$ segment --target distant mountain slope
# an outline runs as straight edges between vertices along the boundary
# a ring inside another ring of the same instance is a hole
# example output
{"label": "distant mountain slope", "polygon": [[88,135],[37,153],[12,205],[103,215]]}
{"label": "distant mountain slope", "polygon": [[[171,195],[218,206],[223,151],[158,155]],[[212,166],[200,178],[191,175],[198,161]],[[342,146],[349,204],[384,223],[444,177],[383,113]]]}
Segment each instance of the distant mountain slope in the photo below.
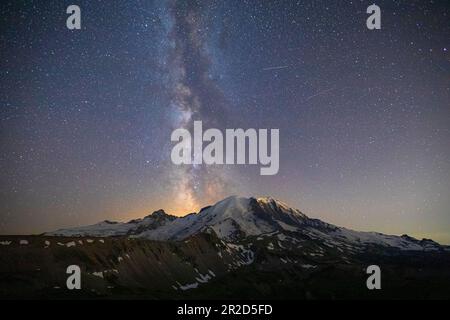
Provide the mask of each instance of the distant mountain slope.
{"label": "distant mountain slope", "polygon": [[92,225],[65,229],[61,229],[51,232],[44,233],[45,235],[54,236],[86,236],[97,237],[118,236],[140,234],[147,230],[151,230],[156,229],[175,220],[178,217],[166,214],[163,210],[159,210],[141,219],[132,220],[126,223],[112,221],[106,220]]}

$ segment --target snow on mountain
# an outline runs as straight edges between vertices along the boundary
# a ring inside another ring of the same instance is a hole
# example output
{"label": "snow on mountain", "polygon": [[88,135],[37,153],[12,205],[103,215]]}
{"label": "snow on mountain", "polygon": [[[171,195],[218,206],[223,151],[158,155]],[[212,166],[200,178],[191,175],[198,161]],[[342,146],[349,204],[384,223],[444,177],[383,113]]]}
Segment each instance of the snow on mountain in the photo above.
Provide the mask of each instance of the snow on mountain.
{"label": "snow on mountain", "polygon": [[94,236],[96,237],[105,236],[126,235],[129,230],[131,225],[123,223],[108,221],[106,220],[99,223],[91,225],[66,229],[61,229],[51,232],[45,233],[45,235],[54,236]]}
{"label": "snow on mountain", "polygon": [[268,226],[262,223],[256,227],[254,218],[252,220],[250,208],[250,198],[230,197],[219,202],[213,206],[202,209],[198,214],[193,214],[179,218],[171,223],[155,230],[149,230],[137,236],[157,240],[180,240],[185,238],[209,227],[221,238],[228,238],[242,230],[247,235],[259,233],[268,229]]}
{"label": "snow on mountain", "polygon": [[45,235],[74,236],[119,236],[124,235],[155,240],[182,240],[200,232],[213,232],[220,238],[227,241],[236,241],[251,236],[291,234],[289,235],[314,240],[329,247],[344,248],[357,251],[368,246],[379,246],[396,248],[402,250],[430,251],[435,250],[440,250],[441,246],[431,240],[418,240],[408,236],[395,236],[372,232],[361,232],[335,226],[316,219],[309,218],[301,212],[280,201],[269,197],[255,198],[248,198],[233,196],[220,201],[213,206],[205,207],[198,213],[180,217],[171,216],[160,210],[142,219],[133,220],[125,223],[105,221],[94,225],[68,229],[63,229],[48,233]]}
{"label": "snow on mountain", "polygon": [[338,227],[331,231],[325,232],[312,228],[306,228],[305,233],[313,239],[319,239],[329,246],[332,247],[351,247],[354,249],[360,249],[372,245],[379,245],[379,246],[396,248],[402,250],[412,250],[421,251],[428,250],[417,240],[413,241],[394,235],[388,235],[376,232],[364,232],[356,231],[340,227]]}
{"label": "snow on mountain", "polygon": [[154,230],[148,230],[136,236],[157,240],[181,240],[200,231],[213,230],[219,238],[230,240],[242,237],[253,236],[272,232],[284,229],[295,229],[304,220],[308,218],[299,211],[292,209],[283,203],[270,198],[246,198],[233,196],[225,199],[210,207],[202,209],[198,214],[194,214],[177,219],[171,223]]}
{"label": "snow on mountain", "polygon": [[54,236],[89,236],[96,237],[119,236],[138,234],[145,231],[145,230],[154,229],[164,225],[176,219],[176,217],[167,214],[162,210],[158,210],[147,216],[142,219],[136,219],[125,223],[106,220],[96,224],[85,226],[65,229],[61,229],[51,232],[46,233],[43,235]]}

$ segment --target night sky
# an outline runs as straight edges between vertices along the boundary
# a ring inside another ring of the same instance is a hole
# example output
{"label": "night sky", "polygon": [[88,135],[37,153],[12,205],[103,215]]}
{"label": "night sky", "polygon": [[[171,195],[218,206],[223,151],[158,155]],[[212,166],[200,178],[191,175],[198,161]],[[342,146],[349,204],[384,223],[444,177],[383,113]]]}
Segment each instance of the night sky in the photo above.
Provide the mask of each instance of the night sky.
{"label": "night sky", "polygon": [[[450,244],[450,4],[446,1],[375,1],[382,12],[382,30],[368,30],[366,9],[373,1],[77,1],[2,1],[0,20],[0,233],[38,233],[63,227],[90,224],[106,219],[123,221],[143,216],[159,208],[178,215],[190,213],[230,195],[256,196],[267,195],[281,199],[312,217],[350,228],[431,238]],[[194,120],[202,120],[204,128],[280,128],[280,170],[276,176],[260,176],[259,165],[174,166],[170,159],[172,130],[182,127],[190,128]],[[81,30],[68,30],[66,9],[72,3],[81,7]]]}

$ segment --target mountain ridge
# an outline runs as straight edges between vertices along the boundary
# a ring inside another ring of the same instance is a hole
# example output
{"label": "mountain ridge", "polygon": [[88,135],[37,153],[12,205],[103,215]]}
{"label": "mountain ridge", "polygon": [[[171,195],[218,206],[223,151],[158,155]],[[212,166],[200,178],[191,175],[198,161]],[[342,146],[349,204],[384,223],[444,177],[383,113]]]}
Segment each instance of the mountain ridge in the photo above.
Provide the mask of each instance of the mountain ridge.
{"label": "mountain ridge", "polygon": [[230,196],[213,205],[204,207],[199,212],[180,217],[167,214],[162,208],[140,219],[134,219],[127,222],[113,222],[106,220],[96,224],[80,227],[60,229],[52,232],[43,233],[47,236],[93,236],[97,237],[114,236],[126,236],[164,241],[171,240],[180,241],[200,232],[215,232],[219,238],[227,240],[239,240],[252,236],[258,236],[275,232],[289,232],[298,233],[313,238],[319,238],[329,245],[343,245],[350,244],[356,246],[383,245],[381,246],[398,248],[402,250],[442,250],[446,247],[430,239],[416,239],[407,235],[388,235],[378,232],[369,232],[357,231],[327,223],[319,219],[310,218],[299,210],[292,207],[281,201],[271,197],[248,197]]}

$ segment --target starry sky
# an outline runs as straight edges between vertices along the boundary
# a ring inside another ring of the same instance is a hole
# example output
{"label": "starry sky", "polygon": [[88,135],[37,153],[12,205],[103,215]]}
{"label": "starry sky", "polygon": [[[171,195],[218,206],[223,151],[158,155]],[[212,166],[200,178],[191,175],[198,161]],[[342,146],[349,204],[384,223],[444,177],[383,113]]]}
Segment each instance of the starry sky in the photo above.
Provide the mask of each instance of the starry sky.
{"label": "starry sky", "polygon": [[[216,1],[131,1],[2,1],[0,20],[0,233],[38,233],[64,227],[88,224],[106,219],[123,221],[143,216],[159,208],[176,215],[190,214],[229,195],[257,196],[269,195],[282,200],[313,217],[354,229],[432,238],[450,244],[450,4],[445,1],[374,1],[382,9],[382,30],[368,30],[366,9],[373,1],[246,1],[242,0]],[[204,128],[280,128],[280,170],[276,176],[261,176],[257,165],[174,166],[170,159],[172,131],[177,128],[191,128],[194,120],[202,120]],[[81,7],[81,30],[67,30],[66,7],[75,3]]]}

